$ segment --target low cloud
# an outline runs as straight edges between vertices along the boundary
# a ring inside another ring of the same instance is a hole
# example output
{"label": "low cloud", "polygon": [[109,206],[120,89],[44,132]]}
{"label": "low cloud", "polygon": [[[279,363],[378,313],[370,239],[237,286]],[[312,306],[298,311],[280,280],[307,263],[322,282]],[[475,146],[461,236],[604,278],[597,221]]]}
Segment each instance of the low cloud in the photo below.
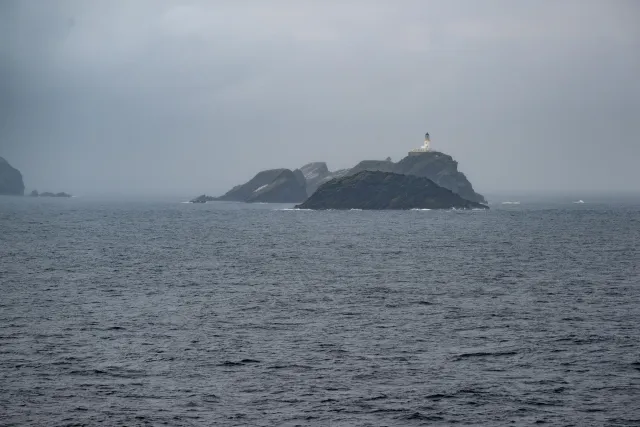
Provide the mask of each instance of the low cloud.
{"label": "low cloud", "polygon": [[310,161],[326,160],[332,168],[346,167],[366,158],[400,157],[419,143],[424,132],[430,131],[436,148],[452,154],[480,192],[507,189],[637,190],[640,174],[634,162],[640,157],[636,136],[640,133],[640,29],[640,7],[636,2],[554,1],[527,2],[424,1],[349,1],[333,5],[318,1],[117,1],[105,2],[65,1],[1,3],[0,15],[0,153],[23,171],[28,187],[79,192],[218,192],[267,167],[296,167]]}

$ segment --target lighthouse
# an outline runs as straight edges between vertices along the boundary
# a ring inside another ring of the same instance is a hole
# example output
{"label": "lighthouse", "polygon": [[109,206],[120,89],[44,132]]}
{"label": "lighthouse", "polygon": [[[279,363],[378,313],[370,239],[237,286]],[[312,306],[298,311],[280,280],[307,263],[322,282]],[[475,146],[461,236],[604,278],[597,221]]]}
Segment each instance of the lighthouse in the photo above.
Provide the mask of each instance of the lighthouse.
{"label": "lighthouse", "polygon": [[422,146],[418,148],[412,149],[409,153],[409,155],[417,155],[432,151],[431,150],[430,145],[430,136],[428,132],[425,135],[424,142]]}

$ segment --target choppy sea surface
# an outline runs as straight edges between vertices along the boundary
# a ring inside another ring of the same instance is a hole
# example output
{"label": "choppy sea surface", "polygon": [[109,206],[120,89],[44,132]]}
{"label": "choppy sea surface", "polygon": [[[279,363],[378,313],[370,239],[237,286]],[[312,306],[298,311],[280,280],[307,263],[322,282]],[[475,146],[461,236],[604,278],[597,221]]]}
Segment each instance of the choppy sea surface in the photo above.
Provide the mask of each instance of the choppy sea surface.
{"label": "choppy sea surface", "polygon": [[286,205],[249,205],[232,203],[182,204],[175,201],[107,201],[84,199],[39,199],[1,197],[0,210],[0,425],[54,425],[287,426],[304,425],[359,426],[471,425],[640,426],[640,202],[493,203],[491,211],[324,212],[288,210]]}

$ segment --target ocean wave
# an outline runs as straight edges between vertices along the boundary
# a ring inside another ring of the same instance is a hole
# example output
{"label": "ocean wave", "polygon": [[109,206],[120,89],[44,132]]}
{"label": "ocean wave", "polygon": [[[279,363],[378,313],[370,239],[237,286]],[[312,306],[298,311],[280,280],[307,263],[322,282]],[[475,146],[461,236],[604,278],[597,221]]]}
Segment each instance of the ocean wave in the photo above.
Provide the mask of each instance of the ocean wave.
{"label": "ocean wave", "polygon": [[475,352],[463,353],[455,356],[453,359],[457,361],[470,358],[480,358],[487,357],[492,358],[504,356],[514,356],[519,353],[515,351],[503,351],[489,352],[479,351]]}

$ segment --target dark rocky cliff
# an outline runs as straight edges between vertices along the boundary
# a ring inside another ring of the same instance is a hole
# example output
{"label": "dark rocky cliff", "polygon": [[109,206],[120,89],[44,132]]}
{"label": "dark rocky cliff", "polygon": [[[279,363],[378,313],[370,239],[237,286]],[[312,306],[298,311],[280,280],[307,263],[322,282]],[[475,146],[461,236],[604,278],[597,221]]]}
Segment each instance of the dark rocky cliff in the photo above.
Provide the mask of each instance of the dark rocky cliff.
{"label": "dark rocky cliff", "polygon": [[250,197],[244,201],[248,202],[277,203],[296,203],[306,199],[307,195],[306,188],[306,183],[303,175],[299,170],[293,171],[285,169],[269,184],[255,191]]}
{"label": "dark rocky cliff", "polygon": [[0,157],[0,195],[16,195],[23,196],[25,188],[22,175],[19,170],[11,166],[4,158]]}
{"label": "dark rocky cliff", "polygon": [[373,210],[392,209],[404,210],[409,209],[488,209],[484,205],[464,199],[450,190],[438,185],[428,178],[411,175],[405,175],[388,172],[372,171],[363,170],[355,174],[332,180],[324,184],[307,200],[296,207],[302,209],[369,209]]}
{"label": "dark rocky cliff", "polygon": [[480,203],[486,203],[485,199],[482,195],[475,192],[472,185],[464,174],[458,170],[458,162],[454,160],[451,156],[440,152],[429,152],[421,154],[406,156],[395,165],[394,172],[408,175],[412,175],[429,178],[437,184],[452,191],[465,199]]}
{"label": "dark rocky cliff", "polygon": [[273,169],[262,171],[255,175],[252,179],[245,183],[234,187],[222,196],[218,197],[217,200],[226,201],[247,201],[256,191],[269,185],[286,169]]}
{"label": "dark rocky cliff", "polygon": [[330,172],[325,162],[314,162],[306,164],[299,169],[304,176],[307,184],[307,194],[309,195],[313,194],[318,187],[330,174]]}
{"label": "dark rocky cliff", "polygon": [[432,151],[424,153],[407,156],[395,164],[389,160],[384,161],[370,160],[362,161],[349,171],[348,174],[355,174],[364,170],[375,171],[391,172],[399,174],[410,175],[429,178],[440,186],[448,189],[468,200],[480,203],[487,203],[482,195],[475,192],[471,184],[462,172],[458,171],[458,163],[449,155],[439,152]]}
{"label": "dark rocky cliff", "polygon": [[210,200],[252,202],[277,203],[297,203],[307,199],[306,182],[303,173],[299,170],[292,171],[289,169],[272,169],[260,172],[254,176],[251,180],[244,184],[236,186],[222,196],[217,198],[205,197],[201,196],[192,202],[205,202]]}
{"label": "dark rocky cliff", "polygon": [[320,185],[331,180],[338,177],[344,176],[348,170],[348,169],[333,171],[329,170],[325,162],[312,162],[301,167],[300,170],[304,176],[307,184],[307,194],[312,195]]}
{"label": "dark rocky cliff", "polygon": [[361,161],[347,172],[348,175],[353,175],[362,171],[373,171],[390,172],[394,172],[395,165],[396,164],[389,160],[364,160]]}

